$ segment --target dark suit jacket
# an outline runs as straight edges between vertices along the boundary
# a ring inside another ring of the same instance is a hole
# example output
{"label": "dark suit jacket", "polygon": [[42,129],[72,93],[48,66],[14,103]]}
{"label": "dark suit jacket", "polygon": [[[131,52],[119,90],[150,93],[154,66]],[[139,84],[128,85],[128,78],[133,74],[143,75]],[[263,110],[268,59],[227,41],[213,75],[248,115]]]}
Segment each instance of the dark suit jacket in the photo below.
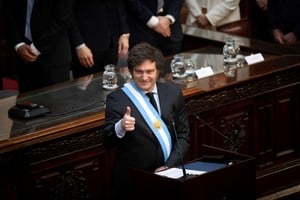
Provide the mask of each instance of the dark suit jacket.
{"label": "dark suit jacket", "polygon": [[[166,124],[170,132],[173,143],[173,147],[170,156],[165,164],[164,161],[162,151],[159,143],[155,136],[152,132],[135,106],[124,92],[120,89],[109,94],[106,100],[106,122],[104,126],[104,134],[106,147],[107,146],[117,145],[117,163],[123,165],[142,169],[152,171],[158,167],[163,165],[172,166],[180,163],[180,156],[172,125],[172,120],[174,120],[181,148],[184,154],[188,151],[190,138],[189,137],[189,126],[186,113],[184,99],[182,95],[181,88],[175,85],[163,83],[157,83],[157,87],[159,96],[162,118]],[[118,138],[114,130],[115,123],[121,119],[125,113],[127,105],[131,107],[131,115],[136,118],[135,130],[127,134],[121,139]]]}
{"label": "dark suit jacket", "polygon": [[[184,98],[180,87],[166,83],[157,83],[158,92],[161,110],[161,116],[170,131],[173,146],[172,147],[171,153],[166,163],[164,163],[164,157],[159,143],[156,137],[146,123],[144,119],[126,94],[121,89],[111,92],[107,97],[106,102],[105,123],[103,131],[104,137],[104,143],[106,147],[116,147],[116,156],[112,179],[112,189],[116,199],[122,198],[129,192],[130,194],[137,193],[137,191],[130,192],[130,190],[135,188],[130,186],[131,182],[130,174],[127,170],[131,168],[146,170],[152,172],[158,167],[166,165],[169,166],[180,165],[181,157],[177,141],[172,124],[173,119],[174,120],[179,143],[183,155],[188,151],[190,143],[189,131],[189,125],[185,108]],[[126,133],[124,137],[120,139],[116,136],[115,129],[115,125],[124,115],[126,110],[126,106],[131,106],[131,116],[135,117],[136,122],[134,131]]]}
{"label": "dark suit jacket", "polygon": [[[157,0],[126,0],[127,9],[128,17],[128,21],[130,29],[131,34],[130,35],[130,40],[135,44],[141,42],[147,42],[157,33],[151,29],[146,25],[147,21],[149,20],[151,16],[155,16],[157,11]],[[176,42],[180,41],[183,37],[181,25],[181,18],[180,16],[181,10],[184,0],[165,0],[164,9],[163,15],[170,14],[176,19],[175,23],[171,25],[171,30],[172,34],[169,40]]]}
{"label": "dark suit jacket", "polygon": [[[31,31],[34,45],[41,53],[37,62],[48,65],[58,65],[67,63],[71,61],[71,54],[68,33],[68,29],[71,22],[72,14],[72,0],[35,0],[32,12],[31,21]],[[13,46],[26,40],[24,36],[25,30],[26,12],[27,4],[27,0],[6,0],[6,7],[8,31],[7,31],[9,40]]]}
{"label": "dark suit jacket", "polygon": [[74,15],[75,15],[73,23],[70,30],[70,35],[71,43],[73,48],[83,43],[86,43],[88,47],[95,51],[102,51],[112,47],[116,46],[120,35],[125,33],[129,33],[129,29],[127,23],[126,13],[124,5],[123,0],[75,0]]}
{"label": "dark suit jacket", "polygon": [[279,28],[285,34],[286,34],[290,32],[294,32],[297,36],[299,41],[300,39],[300,10],[299,12],[300,5],[300,1],[298,0],[270,0],[272,1],[268,1],[268,25],[271,32],[274,29]]}

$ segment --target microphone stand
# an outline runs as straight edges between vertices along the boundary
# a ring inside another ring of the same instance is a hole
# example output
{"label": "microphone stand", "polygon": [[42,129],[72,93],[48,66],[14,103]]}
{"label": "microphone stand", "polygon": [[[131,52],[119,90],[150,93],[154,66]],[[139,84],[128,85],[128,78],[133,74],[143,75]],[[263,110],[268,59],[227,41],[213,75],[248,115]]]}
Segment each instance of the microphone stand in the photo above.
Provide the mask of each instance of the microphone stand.
{"label": "microphone stand", "polygon": [[[231,146],[230,152],[234,155],[233,161],[228,164],[232,164],[237,162],[237,151],[240,145],[240,142],[234,142],[231,138],[227,136],[223,133],[217,129],[206,122],[197,115],[198,114],[192,113],[192,114],[196,119],[200,121],[206,126],[223,138],[232,145]],[[238,132],[234,134],[239,136],[239,138],[245,135],[245,132],[239,129],[240,130],[233,130]]]}
{"label": "microphone stand", "polygon": [[180,156],[180,160],[182,168],[183,175],[183,179],[184,178],[187,176],[186,171],[183,160],[183,156],[180,144],[179,145],[179,141],[176,129],[174,120],[172,118],[172,126],[174,131],[175,137],[177,143],[178,149]]}

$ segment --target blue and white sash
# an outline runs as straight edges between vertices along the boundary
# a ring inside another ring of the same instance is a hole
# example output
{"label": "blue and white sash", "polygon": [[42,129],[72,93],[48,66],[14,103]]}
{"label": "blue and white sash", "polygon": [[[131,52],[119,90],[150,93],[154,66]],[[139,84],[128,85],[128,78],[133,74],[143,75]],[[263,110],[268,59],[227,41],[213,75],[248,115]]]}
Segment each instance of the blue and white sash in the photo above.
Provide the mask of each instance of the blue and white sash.
{"label": "blue and white sash", "polygon": [[157,138],[160,143],[161,147],[162,148],[165,160],[166,161],[170,154],[171,150],[172,143],[171,141],[171,137],[166,125],[165,124],[158,113],[149,101],[147,96],[145,95],[143,91],[138,88],[134,82],[129,82],[131,83],[126,83],[122,89],[125,93],[132,101],[136,106],[141,114],[144,118],[148,125],[151,129]]}

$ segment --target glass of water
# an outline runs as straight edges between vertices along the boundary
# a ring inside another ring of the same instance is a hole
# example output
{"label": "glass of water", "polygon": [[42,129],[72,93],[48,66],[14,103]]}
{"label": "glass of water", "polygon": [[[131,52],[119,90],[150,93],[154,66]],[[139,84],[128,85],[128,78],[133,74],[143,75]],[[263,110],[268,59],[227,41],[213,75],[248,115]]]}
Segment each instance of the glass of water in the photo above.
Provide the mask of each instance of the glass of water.
{"label": "glass of water", "polygon": [[114,89],[118,87],[117,82],[117,76],[115,70],[115,65],[111,64],[104,66],[105,72],[104,70],[103,75],[102,84],[103,88],[108,89]]}

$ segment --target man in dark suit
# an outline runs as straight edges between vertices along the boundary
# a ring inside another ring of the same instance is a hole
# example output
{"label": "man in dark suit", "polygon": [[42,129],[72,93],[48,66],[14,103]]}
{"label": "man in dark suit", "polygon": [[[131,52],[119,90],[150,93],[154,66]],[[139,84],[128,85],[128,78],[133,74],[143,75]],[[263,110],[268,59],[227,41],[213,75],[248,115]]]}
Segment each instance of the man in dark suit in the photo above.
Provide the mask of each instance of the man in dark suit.
{"label": "man in dark suit", "polygon": [[158,3],[162,0],[126,0],[129,28],[130,26],[130,45],[131,47],[136,44],[142,42],[146,42],[151,44],[158,48],[162,51],[164,56],[168,56],[176,54],[181,51],[181,41],[183,37],[181,21],[181,9],[183,5],[184,0],[166,0],[162,1],[162,4]]}
{"label": "man in dark suit", "polygon": [[[185,108],[184,98],[180,87],[174,84],[158,82],[159,73],[164,64],[164,58],[160,50],[146,43],[139,43],[130,50],[128,57],[128,67],[132,75],[132,82],[125,84],[122,88],[112,92],[108,95],[106,101],[105,122],[103,131],[104,137],[104,144],[108,147],[116,147],[116,157],[113,170],[112,179],[112,192],[114,199],[131,199],[135,197],[127,195],[134,193],[140,199],[138,195],[138,191],[133,191],[129,174],[127,169],[135,168],[153,172],[161,170],[180,164],[182,153],[183,155],[188,151],[190,143],[189,132],[189,125]],[[152,106],[146,93],[153,93],[156,106]]]}
{"label": "man in dark suit", "polygon": [[72,0],[6,0],[6,11],[8,30],[8,35],[9,41],[14,48],[18,56],[16,65],[17,76],[19,84],[19,91],[24,92],[39,88],[63,81],[69,80],[69,76],[71,56],[70,46],[68,34],[68,29],[71,22],[72,14]]}
{"label": "man in dark suit", "polygon": [[118,57],[122,57],[127,54],[129,46],[129,30],[127,22],[126,13],[123,0],[75,0],[74,14],[75,16],[70,31],[70,36],[72,48],[74,52],[73,55],[73,76],[78,77],[103,71],[105,65],[112,64],[116,65]]}
{"label": "man in dark suit", "polygon": [[268,22],[268,27],[274,41],[281,44],[293,44],[299,42],[300,36],[300,14],[299,10],[300,6],[300,0],[273,0],[268,2],[267,14]]}

